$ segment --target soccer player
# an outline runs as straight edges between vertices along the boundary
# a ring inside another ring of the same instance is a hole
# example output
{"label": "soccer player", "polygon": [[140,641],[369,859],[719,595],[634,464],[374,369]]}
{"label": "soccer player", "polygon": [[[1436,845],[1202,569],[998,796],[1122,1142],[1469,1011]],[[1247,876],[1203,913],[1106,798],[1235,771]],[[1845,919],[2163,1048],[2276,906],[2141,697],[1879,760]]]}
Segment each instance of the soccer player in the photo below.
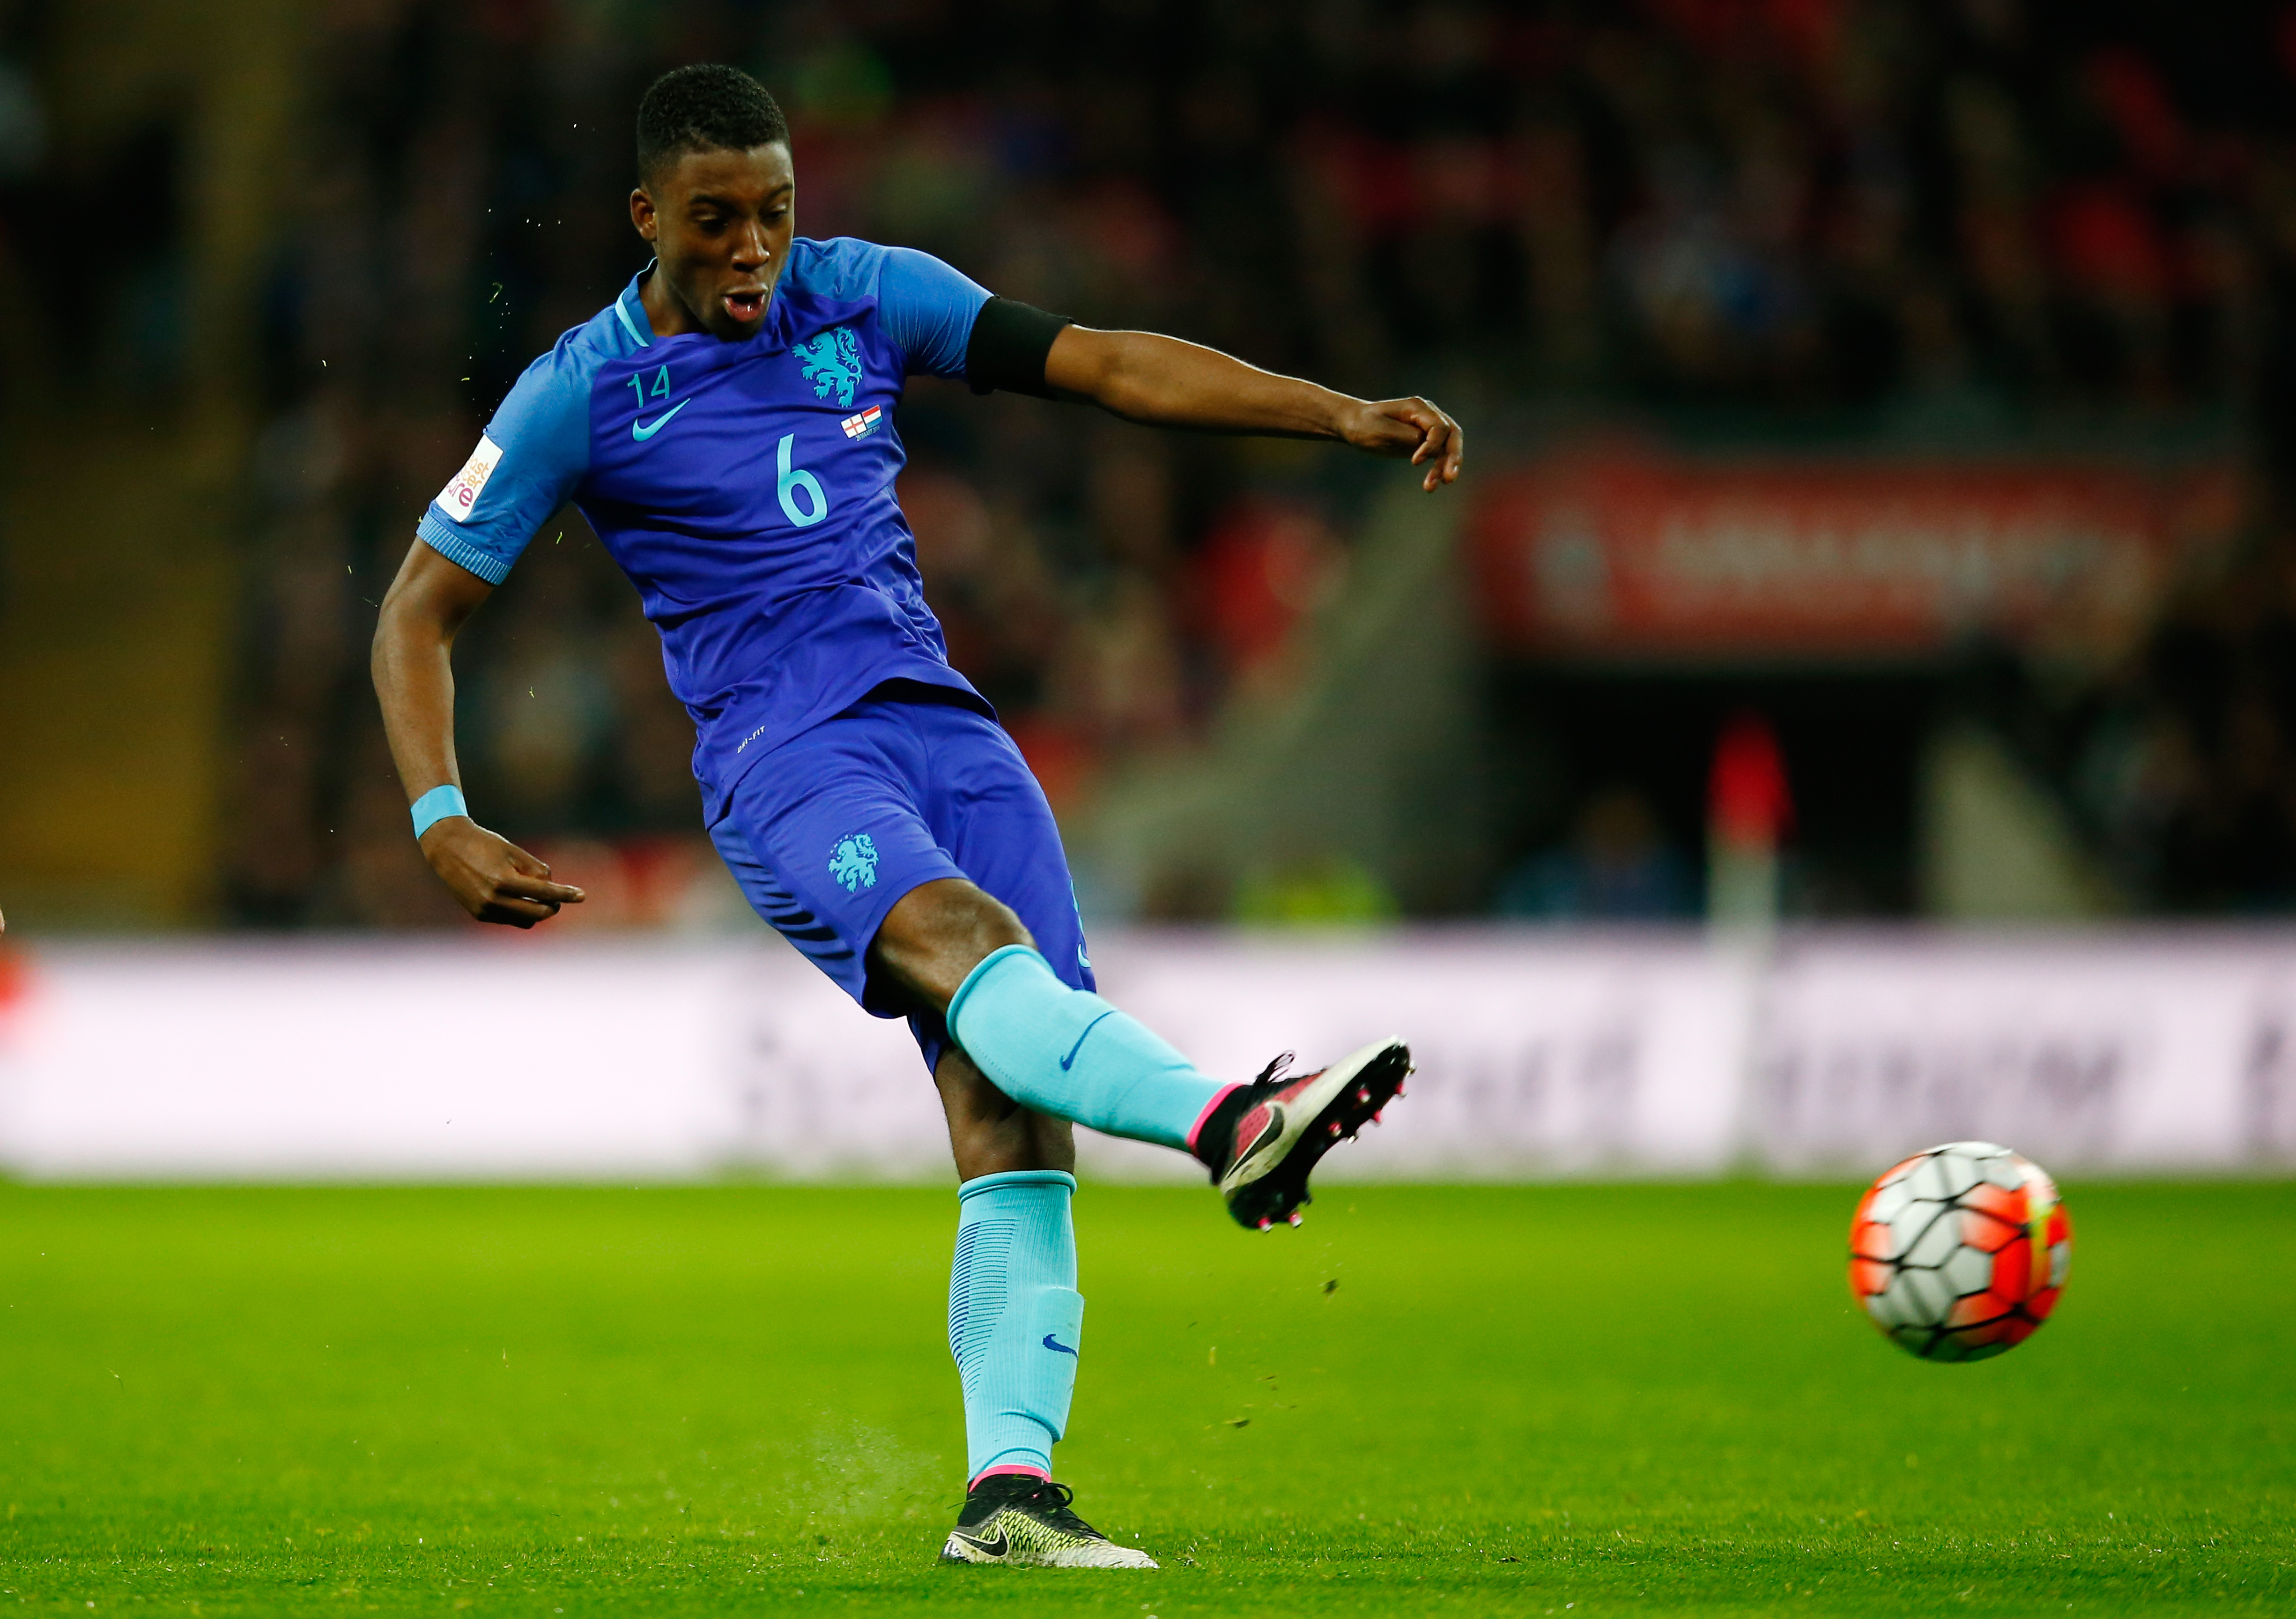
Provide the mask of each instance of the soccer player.
{"label": "soccer player", "polygon": [[1370,453],[1410,458],[1428,492],[1457,479],[1464,448],[1456,423],[1423,399],[1365,402],[1159,334],[1093,330],[988,292],[933,257],[849,239],[798,238],[789,129],[768,93],[735,69],[705,64],[669,72],[641,101],[630,218],[656,257],[607,307],[533,363],[501,404],[468,462],[432,502],[378,617],[372,670],[422,854],[478,920],[529,928],[585,896],[471,817],[460,790],[453,734],[452,641],[548,517],[572,499],[636,584],[662,640],[669,683],[697,724],[694,760],[710,836],[757,911],[871,1014],[907,1016],[944,1104],[961,1188],[947,1324],[966,1415],[969,1492],[945,1560],[1153,1567],[1084,1524],[1051,1476],[1051,1448],[1065,1431],[1082,1339],[1070,1204],[1074,1123],[1193,1154],[1243,1226],[1297,1220],[1312,1165],[1399,1093],[1410,1060],[1401,1041],[1379,1041],[1311,1075],[1286,1076],[1281,1057],[1250,1084],[1222,1083],[1097,994],[1057,828],[1041,791],[987,703],[947,662],[894,488],[905,457],[893,420],[906,375],[923,374],[1101,407],[1130,421],[1202,431],[1336,440]]}

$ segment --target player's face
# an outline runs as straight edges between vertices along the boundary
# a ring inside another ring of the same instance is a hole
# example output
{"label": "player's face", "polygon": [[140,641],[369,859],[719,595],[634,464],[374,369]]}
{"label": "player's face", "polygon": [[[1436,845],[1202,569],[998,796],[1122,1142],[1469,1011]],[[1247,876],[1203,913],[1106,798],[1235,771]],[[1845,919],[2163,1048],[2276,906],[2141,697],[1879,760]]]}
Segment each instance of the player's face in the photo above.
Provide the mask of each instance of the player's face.
{"label": "player's face", "polygon": [[632,218],[641,235],[653,245],[659,262],[656,277],[692,328],[733,341],[757,332],[794,235],[794,177],[790,149],[779,143],[741,151],[718,150],[685,152],[631,197]]}

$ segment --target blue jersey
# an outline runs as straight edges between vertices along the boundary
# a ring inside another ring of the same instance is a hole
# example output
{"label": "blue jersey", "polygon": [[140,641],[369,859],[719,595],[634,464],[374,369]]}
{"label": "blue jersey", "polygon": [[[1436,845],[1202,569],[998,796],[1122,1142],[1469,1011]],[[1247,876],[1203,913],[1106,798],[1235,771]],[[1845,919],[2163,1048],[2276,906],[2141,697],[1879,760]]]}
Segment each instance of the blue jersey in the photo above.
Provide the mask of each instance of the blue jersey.
{"label": "blue jersey", "polygon": [[747,764],[893,678],[949,687],[988,712],[988,705],[947,662],[945,640],[924,597],[911,532],[896,500],[895,481],[906,458],[892,418],[908,374],[963,375],[972,328],[989,293],[930,255],[842,238],[795,241],[758,333],[731,343],[705,333],[654,336],[634,279],[616,300],[532,364],[501,404],[469,462],[427,509],[417,533],[433,549],[489,582],[500,583],[541,524],[570,498],[634,582],[662,639],[668,683],[698,726],[693,766],[714,823]]}

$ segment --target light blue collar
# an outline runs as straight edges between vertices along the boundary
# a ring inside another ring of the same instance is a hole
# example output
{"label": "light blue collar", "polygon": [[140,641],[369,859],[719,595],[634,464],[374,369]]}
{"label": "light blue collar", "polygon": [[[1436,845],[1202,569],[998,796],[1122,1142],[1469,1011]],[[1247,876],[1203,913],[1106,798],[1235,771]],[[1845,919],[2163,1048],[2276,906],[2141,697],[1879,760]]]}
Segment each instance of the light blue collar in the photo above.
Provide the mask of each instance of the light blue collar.
{"label": "light blue collar", "polygon": [[614,307],[622,325],[636,344],[642,348],[651,346],[653,339],[650,318],[644,306],[639,289],[645,277],[652,273],[659,260],[650,260],[649,264],[634,276],[616,300]]}

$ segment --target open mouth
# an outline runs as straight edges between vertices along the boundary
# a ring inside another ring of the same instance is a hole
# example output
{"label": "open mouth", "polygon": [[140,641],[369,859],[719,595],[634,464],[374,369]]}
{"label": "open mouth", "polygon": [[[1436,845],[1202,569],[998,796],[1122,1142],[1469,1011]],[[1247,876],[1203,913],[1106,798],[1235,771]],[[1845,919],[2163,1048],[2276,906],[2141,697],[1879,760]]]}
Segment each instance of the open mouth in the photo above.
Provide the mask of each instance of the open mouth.
{"label": "open mouth", "polygon": [[723,297],[724,307],[734,320],[746,324],[757,320],[765,311],[767,293],[762,289],[728,292]]}

